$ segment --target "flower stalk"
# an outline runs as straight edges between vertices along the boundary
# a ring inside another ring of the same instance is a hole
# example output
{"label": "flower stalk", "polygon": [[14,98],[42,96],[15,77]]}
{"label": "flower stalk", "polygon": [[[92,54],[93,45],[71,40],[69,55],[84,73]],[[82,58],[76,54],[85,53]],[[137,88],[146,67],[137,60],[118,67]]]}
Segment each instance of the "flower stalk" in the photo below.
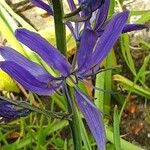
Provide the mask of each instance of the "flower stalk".
{"label": "flower stalk", "polygon": [[[66,56],[66,35],[65,24],[63,22],[63,17],[64,13],[62,1],[60,0],[52,0],[53,7],[54,13],[55,31],[56,39],[56,43],[57,47],[60,51],[60,52]],[[65,97],[67,105],[68,111],[72,116],[71,120],[69,120],[69,124],[72,132],[72,136],[74,145],[74,150],[78,150],[82,149],[82,141],[81,136],[79,131],[80,129],[78,122],[77,109],[75,109],[76,106],[72,99],[71,93],[71,89],[68,87],[66,83],[65,82],[64,94],[65,92]]]}
{"label": "flower stalk", "polygon": [[[65,24],[63,22],[63,18],[64,14],[62,0],[52,0],[54,15],[55,32],[56,36],[56,41],[57,47],[60,51],[62,54],[66,55],[66,35]],[[49,0],[48,0],[49,2],[51,1]]]}
{"label": "flower stalk", "polygon": [[69,120],[69,122],[70,128],[72,132],[72,136],[74,145],[74,150],[81,150],[82,148],[82,140],[80,132],[80,126],[78,122],[80,121],[78,121],[78,117],[75,101],[74,101],[72,96],[72,92],[71,88],[68,88],[66,84],[65,86],[65,90],[64,88],[65,96],[65,100],[66,98],[69,113],[73,115],[72,116],[71,120]]}

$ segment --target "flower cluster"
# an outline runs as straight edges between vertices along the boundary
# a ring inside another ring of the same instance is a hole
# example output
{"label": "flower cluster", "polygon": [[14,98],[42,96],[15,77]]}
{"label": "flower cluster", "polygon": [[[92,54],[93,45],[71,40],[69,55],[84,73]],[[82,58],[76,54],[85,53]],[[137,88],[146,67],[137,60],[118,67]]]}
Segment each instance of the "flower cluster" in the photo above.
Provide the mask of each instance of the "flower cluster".
{"label": "flower cluster", "polygon": [[[105,29],[105,26],[112,20],[109,18],[107,18],[110,4],[110,0],[78,0],[78,4],[81,8],[81,11],[77,13],[75,19],[73,19],[70,17],[71,19],[66,21],[66,24],[70,30],[72,34],[77,41],[81,41],[80,40],[82,33],[83,30],[89,28],[93,29],[98,35],[98,36],[102,36],[101,35]],[[127,21],[125,25],[123,28],[122,33],[134,31],[143,29],[148,28],[148,26],[143,24],[128,24]],[[38,7],[42,8],[43,9],[48,12],[49,15],[53,15],[53,7],[48,5],[41,0],[31,0],[32,3]],[[74,11],[77,10],[77,8],[73,0],[67,0],[68,2],[69,7],[72,12],[76,12]],[[73,23],[71,22],[72,20],[73,22]]]}
{"label": "flower cluster", "polygon": [[[62,54],[54,47],[38,34],[30,31],[26,29],[17,29],[15,33],[16,38],[36,53],[51,67],[60,72],[60,77],[55,77],[50,74],[47,70],[40,65],[33,62],[29,60],[19,53],[13,49],[9,47],[0,46],[0,55],[3,57],[4,61],[0,61],[0,68],[11,76],[25,88],[32,92],[36,93],[40,95],[50,95],[60,89],[65,89],[68,79],[72,82],[75,94],[76,103],[83,114],[99,148],[103,150],[105,149],[105,132],[103,122],[101,119],[101,113],[91,101],[89,97],[82,92],[79,88],[76,81],[79,80],[83,80],[90,76],[93,70],[97,72],[99,69],[99,65],[108,54],[122,32],[123,33],[129,31],[146,28],[146,25],[137,25],[135,24],[131,25],[127,24],[128,16],[129,12],[125,11],[117,14],[107,21],[107,18],[110,0],[101,1],[99,0],[79,0],[79,5],[81,5],[82,11],[78,15],[81,17],[86,18],[86,21],[82,22],[75,22],[75,30],[72,25],[72,22],[68,21],[66,23],[71,30],[75,38],[75,39],[79,41],[79,49],[77,50],[75,66],[70,64]],[[53,15],[53,8],[39,0],[32,0],[33,3],[49,12],[50,15]],[[75,11],[76,7],[73,0],[68,0],[71,11]],[[4,104],[10,111],[20,115],[21,113],[15,110],[6,103]],[[5,115],[6,110],[1,110],[0,115],[4,117],[8,115]],[[84,23],[84,27],[81,33],[81,27]],[[91,17],[88,20],[87,17],[92,13]],[[0,108],[3,103],[0,102]]]}

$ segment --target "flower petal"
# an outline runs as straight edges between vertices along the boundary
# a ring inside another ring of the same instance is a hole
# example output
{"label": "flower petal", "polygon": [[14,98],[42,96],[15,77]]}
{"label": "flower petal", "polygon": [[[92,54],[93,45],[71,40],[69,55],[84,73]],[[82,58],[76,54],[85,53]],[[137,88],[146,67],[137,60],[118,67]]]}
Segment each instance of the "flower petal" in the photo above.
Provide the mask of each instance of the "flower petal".
{"label": "flower petal", "polygon": [[26,70],[21,66],[20,66],[16,63],[12,61],[1,61],[0,63],[0,67],[3,71],[7,73],[18,82],[24,87],[29,90],[40,95],[49,95],[53,93],[56,89],[55,88],[56,85],[54,81],[49,83],[51,84],[50,88],[47,82],[47,84],[43,82],[41,82],[35,78],[31,73],[30,75],[30,72]]}
{"label": "flower petal", "polygon": [[[126,32],[132,32],[132,31],[136,31],[136,30],[149,29],[150,27],[148,25],[145,25],[145,24],[127,24],[124,27],[122,31],[122,33],[126,33]],[[103,34],[105,27],[100,28],[97,30],[97,33],[99,37]],[[104,29],[103,29],[104,28]]]}
{"label": "flower petal", "polygon": [[76,102],[79,108],[83,114],[88,125],[96,141],[97,145],[100,150],[105,150],[106,141],[104,125],[101,117],[101,113],[96,107],[89,99],[87,96],[80,91],[76,89],[75,92]]}
{"label": "flower petal", "polygon": [[73,28],[73,24],[69,21],[67,21],[66,23],[67,27],[71,30],[70,31],[72,34],[75,40],[78,41],[80,40],[80,30],[83,24],[82,22],[76,22]]}
{"label": "flower petal", "polygon": [[75,4],[73,0],[67,0],[69,7],[71,11],[75,10],[76,8]]}
{"label": "flower petal", "polygon": [[55,48],[51,45],[43,38],[38,34],[25,29],[19,29],[17,30],[16,31],[16,36],[18,40],[40,55],[45,62],[46,62],[53,67],[59,71],[60,71],[61,74],[65,76],[69,74],[70,70],[70,65],[62,54]]}
{"label": "flower petal", "polygon": [[144,29],[149,28],[148,25],[142,24],[126,24],[123,29],[122,32],[123,33],[129,32],[137,30],[141,30]]}
{"label": "flower petal", "polygon": [[108,13],[110,4],[110,0],[105,0],[104,4],[100,7],[97,13],[95,22],[94,29],[95,31],[102,27],[103,24],[107,18]]}
{"label": "flower petal", "polygon": [[43,9],[48,12],[49,15],[53,15],[53,10],[52,6],[51,6],[47,4],[41,0],[31,0],[32,3],[36,6],[42,9]]}
{"label": "flower petal", "polygon": [[31,111],[23,108],[18,108],[13,104],[7,101],[1,97],[0,98],[0,117],[2,117],[0,120],[8,122],[6,121],[8,121],[20,118],[20,117],[24,117],[28,115]]}
{"label": "flower petal", "polygon": [[83,71],[88,69],[90,60],[92,56],[92,54],[95,44],[97,40],[97,36],[95,32],[93,30],[87,29],[86,31],[85,29],[82,35],[79,49],[77,55],[78,72],[79,73],[83,72]]}
{"label": "flower petal", "polygon": [[101,63],[103,59],[107,56],[113,46],[119,37],[119,36],[121,33],[126,23],[128,18],[128,13],[129,15],[128,11],[124,11],[124,12],[118,14],[112,18],[112,19],[106,26],[103,33],[102,34],[99,41],[98,41],[96,46],[95,49],[95,53],[94,51],[92,59],[91,63],[91,66],[94,66]]}
{"label": "flower petal", "polygon": [[19,53],[11,48],[7,47],[3,47],[5,46],[1,47],[0,48],[0,55],[5,59],[3,60],[10,61],[17,63],[17,64],[25,69],[37,79],[42,82],[43,82],[47,83],[50,79],[54,79],[54,77],[52,76],[38,64],[35,63],[29,60]]}
{"label": "flower petal", "polygon": [[77,39],[77,38],[74,27],[73,26],[71,22],[67,21],[66,24],[74,38]]}

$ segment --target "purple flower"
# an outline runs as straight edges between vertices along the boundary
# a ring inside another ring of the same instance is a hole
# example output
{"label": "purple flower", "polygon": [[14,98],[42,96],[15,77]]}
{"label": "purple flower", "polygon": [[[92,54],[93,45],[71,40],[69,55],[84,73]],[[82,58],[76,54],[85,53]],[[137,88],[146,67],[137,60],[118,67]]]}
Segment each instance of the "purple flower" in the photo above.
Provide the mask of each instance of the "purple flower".
{"label": "purple flower", "polygon": [[83,114],[93,135],[94,135],[97,145],[100,150],[105,150],[105,142],[106,144],[105,137],[105,132],[104,125],[102,121],[102,115],[101,113],[92,102],[89,101],[89,98],[80,91],[79,90],[75,90],[76,101],[78,105],[78,106]]}
{"label": "purple flower", "polygon": [[18,118],[27,116],[31,111],[26,109],[17,107],[14,103],[13,105],[13,102],[10,101],[10,102],[2,97],[0,95],[0,119],[1,117],[0,121],[4,121],[6,122],[11,120],[18,119]]}
{"label": "purple flower", "polygon": [[[72,34],[77,41],[79,41],[82,35],[82,28],[84,25],[84,31],[86,28],[90,28],[97,32],[98,36],[101,36],[106,26],[110,21],[112,19],[107,20],[108,12],[110,4],[110,0],[78,0],[79,6],[83,7],[81,12],[77,14],[78,18],[76,21],[74,20],[75,24],[74,22],[75,26],[71,21],[67,21],[66,24],[70,30]],[[124,33],[142,29],[149,28],[148,25],[140,24],[126,24],[121,32]],[[45,10],[51,15],[53,15],[53,11],[52,6],[50,6],[45,3],[41,0],[32,0],[32,3],[41,8]],[[75,0],[68,0],[68,4],[72,12],[77,9],[75,4],[74,1]],[[93,27],[93,23],[94,21],[94,25]]]}
{"label": "purple flower", "polygon": [[[0,47],[0,54],[4,59],[4,61],[0,61],[0,68],[7,73],[12,77],[24,87],[29,90],[38,94],[43,95],[49,95],[63,87],[67,82],[68,79],[74,83],[78,80],[82,80],[91,75],[91,70],[99,69],[99,65],[107,55],[118,38],[122,31],[127,21],[128,17],[128,12],[126,11],[115,15],[111,20],[106,26],[100,38],[98,37],[97,33],[90,29],[84,30],[82,36],[79,49],[77,53],[77,58],[75,67],[68,62],[61,53],[38,34],[24,29],[18,29],[16,32],[16,38],[35,52],[49,65],[60,72],[60,77],[54,77],[50,74],[41,66],[29,60],[11,48],[7,47]],[[105,150],[105,134],[104,127],[103,123],[101,119],[101,113],[90,100],[90,98],[80,91],[76,85],[74,86],[75,92],[76,102],[79,108],[82,112],[93,135],[96,141],[99,149]]]}
{"label": "purple flower", "polygon": [[[94,0],[79,0],[79,3],[85,7],[84,11],[82,11],[81,16],[88,19],[81,23],[76,22],[75,24],[75,28],[73,28],[71,23],[68,23],[67,25],[77,41],[79,41],[81,36],[82,36],[81,31],[83,25],[84,27],[83,31],[84,30],[87,28],[89,28],[93,29],[96,33],[97,31],[98,36],[100,37],[105,29],[106,25],[111,21],[110,17],[108,20],[108,13],[110,4],[110,0],[104,0],[100,1]],[[149,26],[144,24],[126,24],[123,29],[122,32],[123,33],[129,32],[133,31],[138,30],[149,28]],[[90,16],[90,18],[86,17],[89,16]],[[75,29],[77,28],[78,30]]]}
{"label": "purple flower", "polygon": [[[78,0],[78,3],[81,8],[81,11],[75,15],[77,16],[76,19],[73,19],[75,23],[75,25],[73,25],[71,21],[66,21],[66,24],[72,33],[75,39],[78,40],[80,39],[80,31],[83,24],[86,20],[89,20],[92,14],[92,12],[93,12],[99,8],[104,2],[104,0]],[[53,8],[51,4],[50,6],[41,0],[31,0],[32,3],[36,6],[43,9],[48,12],[49,15],[53,15]],[[74,0],[67,0],[68,2],[69,7],[72,12],[76,10],[77,8],[74,2]]]}
{"label": "purple flower", "polygon": [[53,9],[52,5],[49,5],[45,3],[41,0],[31,0],[31,1],[34,5],[47,11],[49,15],[53,15]]}
{"label": "purple flower", "polygon": [[[95,32],[97,32],[98,35],[101,36],[103,32],[104,31],[106,26],[110,21],[111,20],[109,17],[109,21],[107,17],[108,17],[108,13],[110,4],[110,0],[105,0],[105,1],[102,6],[98,9],[94,16],[92,17],[95,17],[91,19],[92,21],[89,20],[88,27],[92,28]],[[148,25],[140,24],[126,24],[123,29],[122,32],[123,33],[129,32],[137,30],[146,29],[144,28],[149,28]],[[95,22],[94,27],[92,27],[93,19]]]}
{"label": "purple flower", "polygon": [[[93,12],[94,11],[98,9],[104,2],[104,0],[78,0],[78,3],[81,8],[83,11],[86,10]],[[45,10],[51,15],[53,15],[53,9],[52,5],[49,5],[44,2],[41,0],[31,0],[32,3],[36,6],[41,8]],[[74,1],[75,0],[67,0],[68,2],[69,8],[70,6],[71,11],[75,10],[76,8]]]}
{"label": "purple flower", "polygon": [[87,17],[91,15],[92,13],[93,12],[97,10],[97,9],[101,7],[101,4],[102,6],[105,0],[77,0],[79,1],[79,5],[83,8],[82,15],[82,17]]}

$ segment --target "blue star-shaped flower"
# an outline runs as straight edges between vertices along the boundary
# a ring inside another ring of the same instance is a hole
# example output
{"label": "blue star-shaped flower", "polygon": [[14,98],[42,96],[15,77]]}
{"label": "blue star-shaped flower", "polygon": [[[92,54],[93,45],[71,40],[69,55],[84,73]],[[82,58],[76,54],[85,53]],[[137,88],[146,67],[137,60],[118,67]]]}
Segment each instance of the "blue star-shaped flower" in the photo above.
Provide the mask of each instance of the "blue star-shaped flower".
{"label": "blue star-shaped flower", "polygon": [[[128,12],[126,11],[115,15],[111,20],[105,27],[105,29],[100,37],[98,37],[97,33],[90,29],[84,30],[80,41],[80,46],[77,53],[76,65],[73,68],[71,65],[59,51],[38,34],[24,29],[20,29],[16,30],[16,38],[35,52],[49,65],[60,72],[60,77],[54,77],[49,73],[41,66],[29,60],[11,48],[7,47],[0,47],[0,54],[4,59],[4,61],[0,61],[0,68],[7,73],[12,77],[24,87],[29,90],[40,95],[49,95],[58,90],[64,87],[69,78],[75,84],[74,76],[78,80],[82,80],[91,75],[91,71],[96,68],[96,72],[98,68],[99,70],[99,65],[107,55],[118,38],[127,22],[128,16]],[[104,127],[103,123],[101,119],[101,113],[91,101],[89,97],[79,90],[78,86],[74,85],[75,94],[76,102],[79,108],[82,112],[93,135],[96,141],[99,148],[105,149],[105,134]]]}
{"label": "blue star-shaped flower", "polygon": [[[95,31],[97,32],[98,36],[101,36],[105,28],[105,27],[111,19],[107,20],[108,12],[110,4],[110,0],[78,0],[78,5],[81,6],[82,10],[81,12],[77,14],[78,18],[74,20],[75,24],[74,26],[71,21],[67,21],[66,24],[70,30],[72,34],[77,41],[79,41],[82,35],[82,29],[91,28]],[[149,28],[149,26],[144,24],[129,24],[127,23],[124,27],[122,31],[122,33],[129,32],[142,29]],[[48,15],[53,15],[53,7],[48,5],[41,0],[32,0],[32,3],[38,7],[39,7],[45,10],[50,14]],[[68,0],[68,4],[70,9],[72,12],[76,10],[77,9],[75,4],[74,1],[75,0]]]}

